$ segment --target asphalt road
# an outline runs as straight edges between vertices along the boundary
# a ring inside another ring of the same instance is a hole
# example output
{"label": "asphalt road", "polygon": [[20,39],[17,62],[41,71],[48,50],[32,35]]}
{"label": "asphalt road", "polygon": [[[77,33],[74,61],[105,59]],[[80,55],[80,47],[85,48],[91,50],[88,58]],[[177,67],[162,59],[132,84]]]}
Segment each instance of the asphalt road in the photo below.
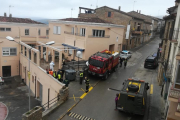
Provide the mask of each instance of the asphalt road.
{"label": "asphalt road", "polygon": [[[122,68],[119,68],[117,72],[112,73],[107,80],[100,80],[99,78],[99,82],[88,95],[77,104],[70,112],[74,112],[77,116],[80,115],[97,120],[147,120],[149,115],[150,107],[148,109],[145,116],[131,115],[127,113],[121,112],[114,110],[115,108],[115,96],[117,92],[108,90],[108,88],[110,88],[121,89],[123,81],[128,78],[133,77],[139,77],[143,76],[143,80],[144,78],[146,82],[152,83],[152,77],[155,77],[153,73],[158,71],[154,70],[146,70],[143,68],[143,64],[146,57],[157,51],[158,45],[160,42],[160,40],[157,36],[156,38],[147,44],[143,46],[138,50],[134,52],[132,57],[128,62],[127,67],[126,69]],[[75,120],[75,118],[70,117],[67,115],[62,119],[65,120]],[[150,100],[150,96],[148,92],[148,97]],[[144,70],[148,72],[143,73]],[[138,72],[141,71],[142,73]]]}

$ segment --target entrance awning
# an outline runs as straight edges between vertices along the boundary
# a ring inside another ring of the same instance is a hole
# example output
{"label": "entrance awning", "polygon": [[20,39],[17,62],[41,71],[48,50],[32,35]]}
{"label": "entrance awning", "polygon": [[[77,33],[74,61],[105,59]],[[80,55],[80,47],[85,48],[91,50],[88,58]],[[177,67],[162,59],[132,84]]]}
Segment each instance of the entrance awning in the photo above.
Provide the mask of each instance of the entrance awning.
{"label": "entrance awning", "polygon": [[80,51],[84,51],[84,49],[73,46],[66,44],[62,43],[64,44],[61,45],[66,46],[69,48],[74,49]]}

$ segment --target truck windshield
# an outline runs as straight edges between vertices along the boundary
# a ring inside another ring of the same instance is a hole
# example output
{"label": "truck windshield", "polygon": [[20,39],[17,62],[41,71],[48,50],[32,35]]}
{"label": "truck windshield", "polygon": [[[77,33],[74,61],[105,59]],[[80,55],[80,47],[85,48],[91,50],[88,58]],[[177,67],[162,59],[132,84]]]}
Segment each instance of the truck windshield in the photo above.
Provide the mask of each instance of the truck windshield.
{"label": "truck windshield", "polygon": [[104,62],[100,61],[93,59],[89,59],[89,64],[97,67],[101,67],[102,69],[103,65],[103,63]]}

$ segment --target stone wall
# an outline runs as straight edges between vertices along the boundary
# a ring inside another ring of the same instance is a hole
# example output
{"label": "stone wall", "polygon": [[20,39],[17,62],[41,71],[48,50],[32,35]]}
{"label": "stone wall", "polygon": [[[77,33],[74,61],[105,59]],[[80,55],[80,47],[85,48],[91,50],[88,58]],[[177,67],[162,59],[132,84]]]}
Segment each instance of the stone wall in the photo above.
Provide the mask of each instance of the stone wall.
{"label": "stone wall", "polygon": [[59,94],[60,92],[60,100],[64,101],[64,102],[68,99],[69,95],[69,88],[64,86],[60,91]]}
{"label": "stone wall", "polygon": [[42,107],[37,106],[35,107],[31,110],[27,112],[22,115],[22,120],[42,120]]}

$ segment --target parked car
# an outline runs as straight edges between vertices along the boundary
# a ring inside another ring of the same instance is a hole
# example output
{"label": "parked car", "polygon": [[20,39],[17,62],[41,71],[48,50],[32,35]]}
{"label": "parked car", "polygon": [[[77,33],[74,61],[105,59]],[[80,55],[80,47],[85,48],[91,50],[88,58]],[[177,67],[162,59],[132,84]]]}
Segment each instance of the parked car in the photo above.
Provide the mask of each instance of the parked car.
{"label": "parked car", "polygon": [[4,82],[4,78],[3,80],[0,76],[0,84],[2,84],[3,86]]}
{"label": "parked car", "polygon": [[127,54],[121,54],[119,60],[120,58],[124,59],[128,59],[129,58]]}
{"label": "parked car", "polygon": [[148,56],[145,61],[144,64],[144,68],[154,68],[155,69],[158,65],[158,61],[157,57],[149,56]]}
{"label": "parked car", "polygon": [[132,54],[130,51],[124,50],[121,52],[120,51],[120,55],[121,59],[124,55],[127,55],[127,59],[131,58]]}

